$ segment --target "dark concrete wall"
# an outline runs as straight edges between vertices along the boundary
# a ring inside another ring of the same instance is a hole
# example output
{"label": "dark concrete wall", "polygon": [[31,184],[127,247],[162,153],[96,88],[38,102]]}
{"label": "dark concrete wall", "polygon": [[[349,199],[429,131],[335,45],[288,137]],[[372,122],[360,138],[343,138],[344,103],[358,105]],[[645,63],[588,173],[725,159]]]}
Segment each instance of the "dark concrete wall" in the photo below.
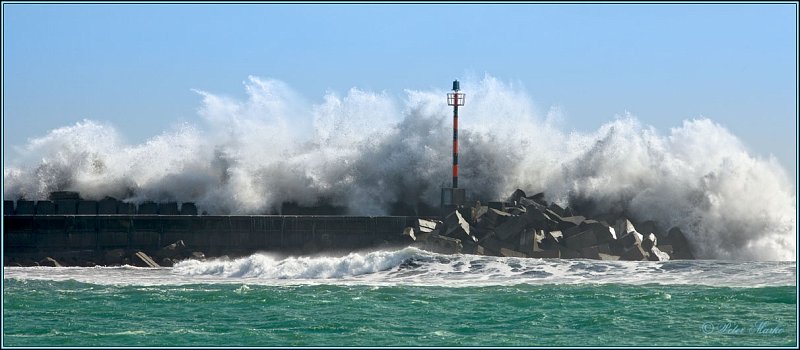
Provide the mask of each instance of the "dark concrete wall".
{"label": "dark concrete wall", "polygon": [[397,216],[374,217],[336,216],[202,216],[168,215],[8,215],[3,217],[5,230],[4,234],[5,254],[10,255],[37,252],[55,252],[79,250],[106,250],[120,248],[151,250],[182,240],[188,248],[200,250],[212,255],[243,251],[319,251],[350,250],[375,246],[385,242],[394,243],[403,241],[402,233],[405,227],[412,226],[417,217]]}

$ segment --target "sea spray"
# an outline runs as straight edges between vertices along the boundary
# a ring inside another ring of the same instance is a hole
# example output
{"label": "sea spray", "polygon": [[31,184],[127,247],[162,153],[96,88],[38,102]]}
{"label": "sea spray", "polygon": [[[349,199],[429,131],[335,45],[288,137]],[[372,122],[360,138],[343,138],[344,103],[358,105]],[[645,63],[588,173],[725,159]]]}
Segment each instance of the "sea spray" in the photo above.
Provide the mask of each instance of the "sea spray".
{"label": "sea spray", "polygon": [[[284,201],[307,205],[325,203],[347,207],[349,214],[368,215],[387,214],[396,203],[438,205],[439,187],[449,179],[451,118],[441,91],[409,91],[401,106],[388,95],[353,89],[343,97],[328,93],[321,104],[311,105],[280,81],[250,77],[245,84],[247,99],[239,100],[200,91],[202,123],[183,125],[135,146],[125,143],[112,125],[89,120],[57,129],[18,148],[4,169],[4,199],[43,199],[53,190],[75,190],[91,200],[110,196],[136,203],[146,200],[196,202],[200,209],[212,214],[253,214],[274,212]],[[527,97],[517,89],[488,76],[479,81],[464,81],[462,87],[469,95],[461,128],[461,182],[473,199],[497,200],[519,187],[531,193],[544,191],[548,200],[567,206],[579,206],[595,212],[624,212],[636,220],[656,220],[666,227],[678,226],[687,234],[699,258],[782,260],[794,259],[796,248],[796,196],[785,172],[772,157],[765,159],[750,155],[740,141],[722,126],[707,119],[687,120],[664,135],[629,115],[618,117],[589,134],[560,129],[550,122],[555,118],[536,116]]]}

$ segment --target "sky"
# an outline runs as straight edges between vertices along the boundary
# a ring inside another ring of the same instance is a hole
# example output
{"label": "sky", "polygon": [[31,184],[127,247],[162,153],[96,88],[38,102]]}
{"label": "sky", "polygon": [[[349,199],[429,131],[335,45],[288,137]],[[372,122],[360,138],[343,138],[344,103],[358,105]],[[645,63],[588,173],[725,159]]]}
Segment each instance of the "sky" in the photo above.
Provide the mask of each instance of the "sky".
{"label": "sky", "polygon": [[406,89],[449,89],[454,78],[489,75],[523,90],[541,113],[558,107],[568,130],[590,131],[627,112],[664,133],[692,118],[709,118],[738,136],[754,156],[775,157],[791,177],[797,177],[797,3],[751,4],[311,4],[41,4],[3,3],[2,102],[4,160],[13,159],[15,148],[54,129],[88,119],[112,123],[129,143],[141,143],[181,123],[197,120],[202,98],[195,89],[244,99],[243,83],[250,76],[279,79],[313,103],[321,103],[327,91],[344,95],[351,88],[383,92],[402,100]]}

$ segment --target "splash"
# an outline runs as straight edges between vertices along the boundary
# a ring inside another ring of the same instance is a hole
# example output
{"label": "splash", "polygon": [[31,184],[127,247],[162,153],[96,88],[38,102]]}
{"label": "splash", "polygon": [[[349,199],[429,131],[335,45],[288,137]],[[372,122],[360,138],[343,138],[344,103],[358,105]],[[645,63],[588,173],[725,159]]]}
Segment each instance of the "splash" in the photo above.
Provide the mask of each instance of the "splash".
{"label": "splash", "polygon": [[211,275],[224,277],[245,278],[276,279],[333,279],[371,274],[399,267],[402,263],[423,252],[412,247],[397,251],[378,251],[366,253],[353,253],[340,257],[291,257],[284,259],[279,259],[263,254],[254,254],[247,257],[231,260],[224,260],[216,259],[208,261],[188,260],[180,262],[174,266],[173,271],[180,275],[198,276]]}
{"label": "splash", "polygon": [[184,260],[169,268],[109,267],[66,267],[62,268],[40,267],[5,267],[4,280],[26,281],[31,280],[72,281],[102,285],[131,285],[142,286],[185,285],[187,290],[205,290],[209,285],[218,284],[238,285],[231,291],[242,295],[251,292],[251,287],[261,285],[365,285],[394,287],[403,285],[457,287],[533,285],[598,284],[659,285],[694,285],[738,287],[794,286],[796,282],[796,262],[754,261],[679,260],[662,262],[638,261],[603,261],[580,259],[535,259],[470,255],[466,254],[442,255],[410,247],[397,250],[382,250],[367,252],[356,252],[341,256],[278,257],[268,254],[258,253],[234,259]]}
{"label": "splash", "polygon": [[[325,204],[346,207],[349,214],[378,215],[393,212],[399,204],[409,208],[438,205],[440,187],[450,181],[451,113],[443,99],[444,91],[407,91],[403,102],[384,94],[352,89],[344,97],[329,92],[321,104],[310,104],[281,81],[251,77],[245,83],[247,98],[242,101],[201,91],[200,124],[187,124],[154,137],[142,144],[126,144],[112,125],[89,120],[55,130],[18,148],[4,169],[4,199],[44,199],[51,190],[73,190],[92,200],[110,196],[139,204],[144,200],[191,202],[211,214],[255,214],[275,212],[284,201],[306,206]],[[679,226],[694,243],[696,256],[703,258],[762,260],[794,260],[796,248],[796,198],[793,185],[774,157],[753,157],[733,134],[709,119],[687,120],[664,135],[630,115],[619,116],[589,134],[557,128],[558,110],[543,117],[535,113],[528,97],[518,89],[488,76],[482,79],[462,82],[462,88],[469,93],[469,105],[462,107],[463,119],[460,132],[460,181],[472,199],[500,200],[519,187],[531,193],[545,192],[548,200],[597,212],[624,212],[638,220],[655,220],[668,227]]]}
{"label": "splash", "polygon": [[731,286],[764,286],[793,285],[797,270],[793,263],[777,262],[685,261],[652,262],[602,261],[579,259],[536,259],[484,256],[466,254],[442,255],[410,247],[398,250],[363,252],[333,257],[323,256],[276,258],[262,253],[232,260],[215,259],[206,261],[186,260],[175,265],[171,272],[179,278],[187,278],[230,282],[279,283],[328,283],[361,284],[365,283],[388,284],[432,285],[453,287],[490,285],[543,284],[619,283],[636,285],[643,284]]}

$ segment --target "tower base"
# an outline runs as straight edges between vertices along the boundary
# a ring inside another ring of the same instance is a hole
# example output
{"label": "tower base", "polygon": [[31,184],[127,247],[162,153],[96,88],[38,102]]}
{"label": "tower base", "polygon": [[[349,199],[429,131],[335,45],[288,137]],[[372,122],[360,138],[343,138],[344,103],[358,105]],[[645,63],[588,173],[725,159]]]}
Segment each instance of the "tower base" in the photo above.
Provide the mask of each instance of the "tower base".
{"label": "tower base", "polygon": [[465,205],[465,189],[461,188],[441,188],[441,208],[454,207],[459,207]]}

